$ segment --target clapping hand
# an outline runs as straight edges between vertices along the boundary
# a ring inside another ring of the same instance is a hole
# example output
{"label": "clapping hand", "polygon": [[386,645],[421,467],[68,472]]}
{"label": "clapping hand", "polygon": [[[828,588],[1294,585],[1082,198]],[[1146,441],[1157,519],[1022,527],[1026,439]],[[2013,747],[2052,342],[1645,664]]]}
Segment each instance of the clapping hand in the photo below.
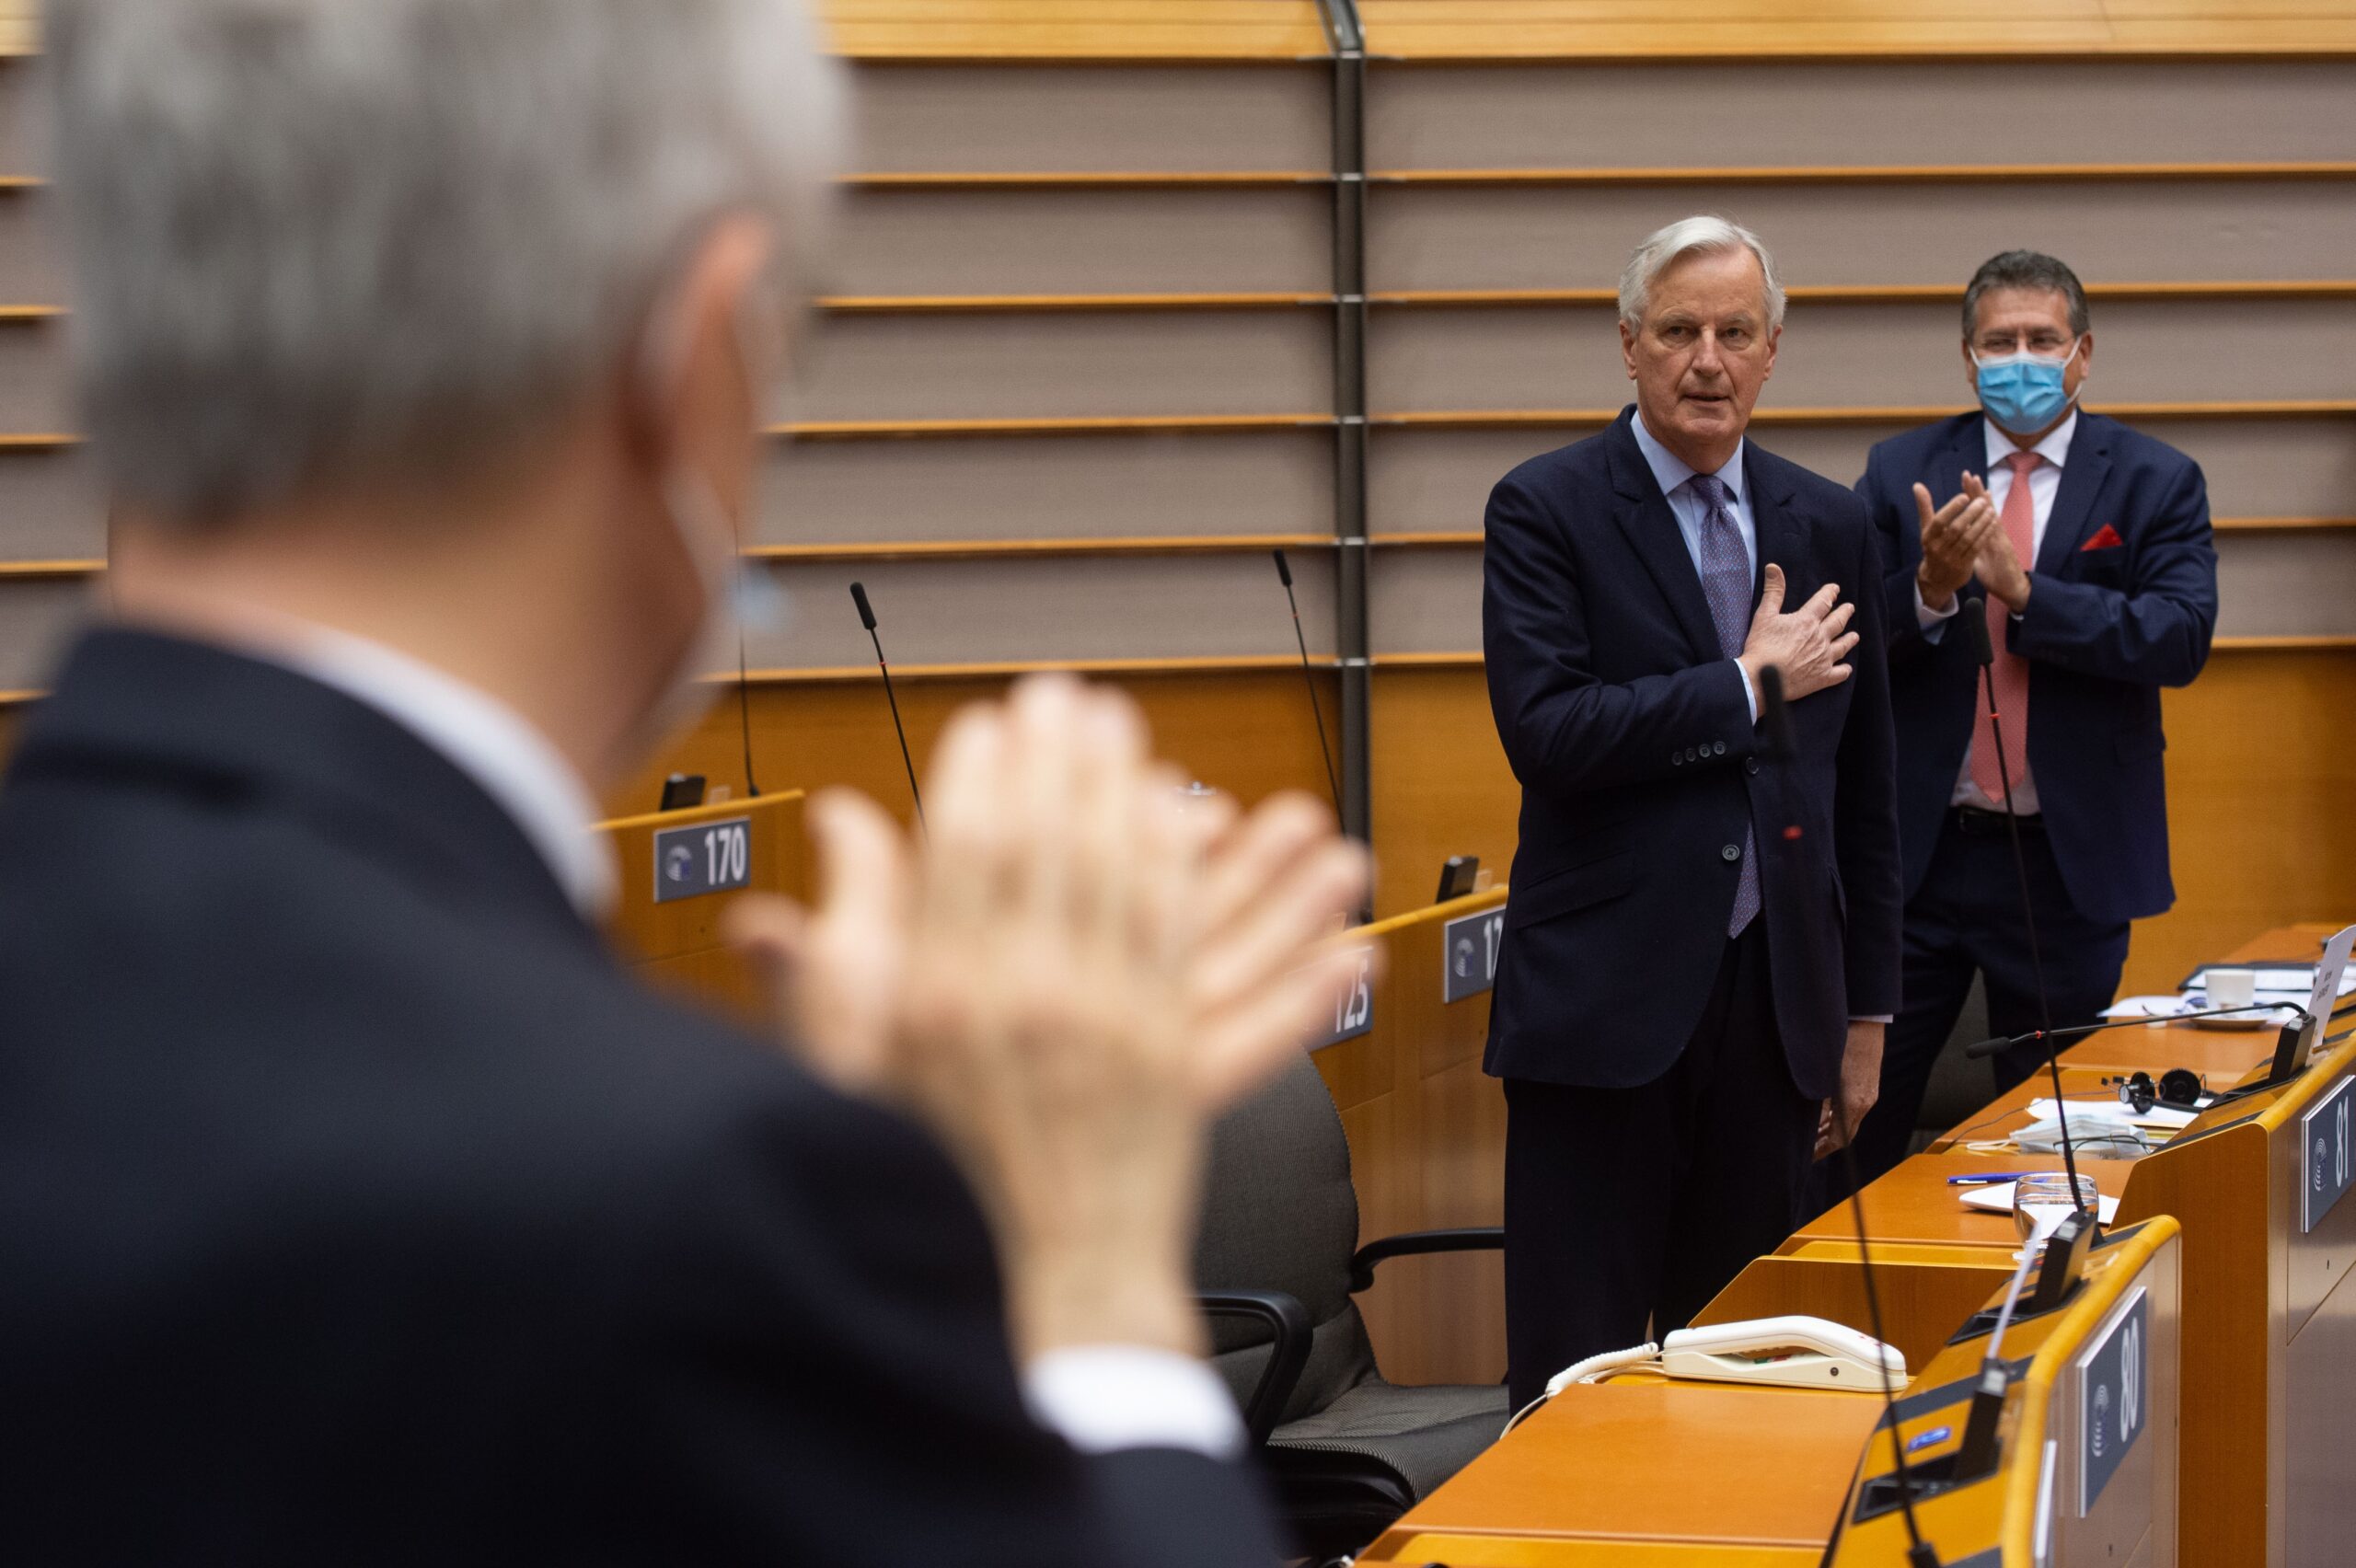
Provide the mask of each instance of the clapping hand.
{"label": "clapping hand", "polygon": [[1958,590],[1975,574],[1988,535],[2003,536],[1996,511],[1978,476],[1966,472],[1962,477],[1963,490],[1934,512],[1929,489],[1919,482],[1912,487],[1918,513],[1923,558],[1917,571],[1917,586],[1925,607],[1945,613]]}

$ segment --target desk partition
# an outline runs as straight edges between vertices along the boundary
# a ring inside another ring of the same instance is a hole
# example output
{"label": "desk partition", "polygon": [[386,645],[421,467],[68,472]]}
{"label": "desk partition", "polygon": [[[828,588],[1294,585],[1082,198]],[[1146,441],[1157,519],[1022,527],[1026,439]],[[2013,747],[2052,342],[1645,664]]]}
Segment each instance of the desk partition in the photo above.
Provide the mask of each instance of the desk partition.
{"label": "desk partition", "polygon": [[722,940],[721,928],[728,907],[750,892],[806,895],[808,880],[803,791],[796,790],[608,821],[598,828],[614,848],[620,891],[608,935],[629,967],[653,984],[685,994],[741,1021],[757,1021],[761,1004],[752,976]]}
{"label": "desk partition", "polygon": [[[1345,1122],[1360,1211],[1360,1241],[1409,1230],[1501,1224],[1505,1108],[1501,1086],[1480,1070],[1506,891],[1500,888],[1414,911],[1362,928],[1357,934],[1382,956],[1363,1018],[1337,1018],[1334,1040],[1313,1055]],[[1403,1383],[1499,1381],[1505,1368],[1502,1259],[1490,1252],[1398,1259],[1385,1262],[1360,1303],[1384,1376]]]}

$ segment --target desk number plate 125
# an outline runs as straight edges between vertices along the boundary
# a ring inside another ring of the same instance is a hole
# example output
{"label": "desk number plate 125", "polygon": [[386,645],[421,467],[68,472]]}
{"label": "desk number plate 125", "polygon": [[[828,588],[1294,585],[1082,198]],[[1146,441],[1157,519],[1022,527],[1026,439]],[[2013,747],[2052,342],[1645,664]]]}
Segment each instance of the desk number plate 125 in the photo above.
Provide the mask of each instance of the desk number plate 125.
{"label": "desk number plate 125", "polygon": [[750,885],[749,816],[659,830],[653,837],[654,901],[659,904],[741,888]]}
{"label": "desk number plate 125", "polygon": [[1374,950],[1371,946],[1351,950],[1356,962],[1354,982],[1338,995],[1332,1018],[1332,1027],[1312,1036],[1307,1044],[1314,1052],[1371,1032],[1373,1001],[1371,987]]}
{"label": "desk number plate 125", "polygon": [[2301,1117],[2301,1136],[2304,1164],[2302,1184],[2302,1234],[2311,1233],[2351,1184],[2352,1167],[2356,1167],[2356,1146],[2351,1146],[2351,1113],[2356,1107],[2356,1078],[2344,1078]]}

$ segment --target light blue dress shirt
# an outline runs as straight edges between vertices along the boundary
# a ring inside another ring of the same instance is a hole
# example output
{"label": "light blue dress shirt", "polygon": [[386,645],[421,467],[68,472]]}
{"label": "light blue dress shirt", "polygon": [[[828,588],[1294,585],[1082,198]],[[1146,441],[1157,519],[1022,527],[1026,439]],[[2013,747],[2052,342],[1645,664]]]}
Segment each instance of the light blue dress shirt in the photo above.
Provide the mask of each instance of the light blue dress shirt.
{"label": "light blue dress shirt", "polygon": [[[1640,411],[1631,419],[1632,432],[1670,508],[1699,582],[1702,571],[1702,532],[1709,510],[1702,495],[1687,482],[1698,473],[1649,433]],[[1731,458],[1713,476],[1727,487],[1730,499],[1729,508],[1740,536],[1752,581],[1756,583],[1759,574],[1757,535],[1752,508],[1746,489],[1743,464],[1745,443],[1739,440]],[[1758,717],[1758,700],[1749,680],[1738,667],[1735,673],[1741,683],[1747,708],[1755,724]]]}
{"label": "light blue dress shirt", "polygon": [[[1657,441],[1646,427],[1640,412],[1632,417],[1632,432],[1671,510],[1698,581],[1702,571],[1701,537],[1708,509],[1702,496],[1686,483],[1698,473]],[[1759,580],[1759,561],[1755,521],[1743,471],[1744,442],[1738,442],[1733,455],[1714,476],[1729,490],[1730,509],[1741,538],[1753,581]],[[1758,718],[1758,698],[1738,666],[1735,667],[1754,724]],[[1890,1023],[1891,1015],[1868,1015],[1853,1018],[1854,1022]]]}

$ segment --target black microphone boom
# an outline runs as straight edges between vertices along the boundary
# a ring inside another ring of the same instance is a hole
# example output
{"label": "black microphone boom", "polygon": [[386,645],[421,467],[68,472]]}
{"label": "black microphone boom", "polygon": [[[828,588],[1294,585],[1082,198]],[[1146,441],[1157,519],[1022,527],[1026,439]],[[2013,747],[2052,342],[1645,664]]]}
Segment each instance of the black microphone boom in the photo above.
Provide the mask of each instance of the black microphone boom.
{"label": "black microphone boom", "polygon": [[1285,551],[1279,548],[1271,551],[1290,607],[1301,666],[1319,739],[1333,803],[1338,820],[1344,818],[1341,789],[1322,717],[1312,669],[1307,651],[1293,586],[1293,578]]}
{"label": "black microphone boom", "polygon": [[862,583],[854,581],[850,585],[850,593],[863,626],[871,634],[909,784],[917,819],[920,828],[924,827],[924,814],[919,790],[888,667],[881,645],[877,621]]}
{"label": "black microphone boom", "polygon": [[[1831,1104],[1839,1134],[1863,1282],[1873,1338],[1888,1345],[1862,1200],[1860,1177],[1854,1148],[1854,1134],[1836,1087]],[[1877,1355],[1887,1428],[1889,1434],[1899,1502],[1910,1544],[1907,1560],[1911,1568],[1940,1568],[1935,1548],[1922,1537],[1913,1505],[1913,1486],[1896,1407],[1895,1389],[1886,1358]],[[1789,765],[1796,752],[1781,670],[1770,664],[1760,671],[1761,705],[1760,722],[1770,755],[1780,765]]]}
{"label": "black microphone boom", "polygon": [[2159,1023],[2172,1023],[2200,1019],[2271,1011],[2280,1009],[2295,1011],[2304,1021],[2311,1017],[2304,1007],[2286,1001],[2271,1001],[2243,1006],[2155,1016],[2125,1017],[2059,1030],[2037,1030],[2015,1035],[1981,1040],[1964,1047],[1963,1055],[1975,1060],[1989,1057],[2013,1046],[2073,1039],[2109,1029]]}
{"label": "black microphone boom", "polygon": [[2016,875],[2039,1010],[2040,1032],[2049,1045],[2046,1057],[2052,1086],[2065,1170],[2070,1184],[2073,1211],[2098,1225],[2098,1215],[2091,1215],[2079,1189],[2079,1176],[2067,1122],[2066,1103],[2042,965],[2025,858],[1993,681],[1994,650],[1983,599],[1965,598],[1958,606],[1974,659],[1980,663],[2004,799],[2004,813]]}

